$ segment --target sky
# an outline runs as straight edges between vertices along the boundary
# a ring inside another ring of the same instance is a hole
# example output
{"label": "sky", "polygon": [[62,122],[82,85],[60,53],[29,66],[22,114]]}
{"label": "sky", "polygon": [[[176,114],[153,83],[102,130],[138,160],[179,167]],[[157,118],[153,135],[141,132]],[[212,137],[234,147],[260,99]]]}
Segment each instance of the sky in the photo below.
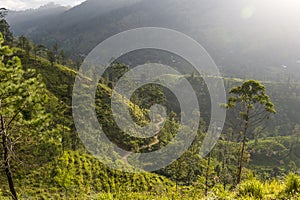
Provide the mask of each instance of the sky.
{"label": "sky", "polygon": [[0,7],[3,7],[12,10],[23,10],[33,8],[37,8],[50,2],[54,2],[54,3],[66,6],[74,6],[79,4],[85,0],[0,0]]}

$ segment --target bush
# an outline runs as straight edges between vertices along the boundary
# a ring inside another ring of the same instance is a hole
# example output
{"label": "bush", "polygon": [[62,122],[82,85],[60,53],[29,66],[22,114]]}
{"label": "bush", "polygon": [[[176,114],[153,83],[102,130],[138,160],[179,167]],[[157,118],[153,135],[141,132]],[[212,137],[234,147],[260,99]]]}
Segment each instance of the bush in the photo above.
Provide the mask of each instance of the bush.
{"label": "bush", "polygon": [[258,180],[254,178],[249,180],[248,180],[241,183],[238,187],[238,192],[239,196],[243,196],[254,197],[256,199],[262,199],[264,195],[263,186],[263,184]]}
{"label": "bush", "polygon": [[264,194],[265,199],[271,200],[272,199],[280,199],[279,196],[282,193],[284,193],[285,185],[280,181],[276,179],[275,179],[270,182],[265,182],[264,185]]}
{"label": "bush", "polygon": [[235,193],[231,191],[227,188],[226,190],[223,185],[219,184],[218,184],[214,186],[212,190],[213,194],[215,197],[215,199],[222,200],[230,200],[234,199]]}
{"label": "bush", "polygon": [[300,189],[300,180],[298,176],[292,173],[287,176],[285,186],[286,184],[285,188],[285,192],[288,194],[292,194],[299,193]]}

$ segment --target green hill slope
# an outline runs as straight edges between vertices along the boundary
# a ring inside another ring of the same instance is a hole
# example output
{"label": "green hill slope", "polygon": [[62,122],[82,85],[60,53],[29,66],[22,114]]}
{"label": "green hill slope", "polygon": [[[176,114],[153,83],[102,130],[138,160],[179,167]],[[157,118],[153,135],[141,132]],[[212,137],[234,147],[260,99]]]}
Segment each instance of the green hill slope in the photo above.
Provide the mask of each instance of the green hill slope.
{"label": "green hill slope", "polygon": [[[80,143],[78,138],[72,121],[71,108],[71,98],[73,85],[77,72],[65,66],[57,64],[52,65],[48,60],[40,57],[34,58],[33,56],[27,57],[23,51],[18,51],[18,55],[22,60],[24,68],[36,69],[37,73],[41,74],[48,90],[47,94],[49,99],[48,109],[51,113],[57,127],[57,138],[53,138],[53,146],[38,145],[30,157],[23,163],[18,160],[13,161],[13,172],[17,190],[22,198],[27,198],[36,197],[40,199],[54,199],[69,198],[82,199],[89,198],[95,194],[103,192],[111,192],[120,194],[123,192],[156,192],[159,190],[165,190],[173,188],[174,183],[166,178],[155,174],[147,173],[135,174],[125,173],[110,169],[88,153]],[[10,195],[4,174],[1,171],[0,182],[0,188],[5,197]],[[128,101],[128,105],[135,108],[135,114],[139,118],[144,117],[144,112],[138,106],[134,106],[132,102]],[[98,85],[103,94],[109,96],[113,92],[110,88],[103,84]],[[16,151],[23,151],[21,147]],[[39,156],[38,160],[35,156]]]}

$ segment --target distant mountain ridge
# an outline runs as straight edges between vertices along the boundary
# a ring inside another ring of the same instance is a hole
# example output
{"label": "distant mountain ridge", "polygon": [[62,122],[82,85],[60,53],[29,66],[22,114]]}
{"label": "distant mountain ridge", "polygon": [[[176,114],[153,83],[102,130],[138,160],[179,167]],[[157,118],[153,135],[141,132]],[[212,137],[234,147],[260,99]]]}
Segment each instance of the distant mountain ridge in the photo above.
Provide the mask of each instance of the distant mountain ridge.
{"label": "distant mountain ridge", "polygon": [[37,9],[30,9],[23,11],[9,11],[7,18],[7,20],[11,26],[12,29],[15,34],[19,36],[22,35],[29,35],[33,32],[39,29],[39,27],[45,24],[53,23],[56,19],[56,17],[64,12],[70,8],[66,7],[52,3],[45,4],[47,5],[42,6]]}
{"label": "distant mountain ridge", "polygon": [[[86,55],[98,44],[112,35],[134,28],[150,26],[169,28],[180,31],[192,37],[205,47],[225,74],[244,78],[245,75],[262,79],[267,79],[276,77],[278,73],[284,73],[300,77],[300,64],[296,62],[300,59],[300,28],[296,25],[300,23],[300,13],[296,12],[298,4],[294,7],[281,5],[276,1],[267,0],[263,2],[258,0],[247,0],[243,1],[235,0],[224,1],[220,0],[119,0],[112,1],[95,0],[88,0],[70,9],[59,7],[50,9],[46,11],[38,11],[25,21],[21,14],[7,17],[15,35],[25,35],[36,42],[51,46],[56,42],[66,51],[67,55],[76,59],[80,55]],[[288,67],[286,71],[282,70],[283,65]],[[51,13],[45,16],[40,13]]]}

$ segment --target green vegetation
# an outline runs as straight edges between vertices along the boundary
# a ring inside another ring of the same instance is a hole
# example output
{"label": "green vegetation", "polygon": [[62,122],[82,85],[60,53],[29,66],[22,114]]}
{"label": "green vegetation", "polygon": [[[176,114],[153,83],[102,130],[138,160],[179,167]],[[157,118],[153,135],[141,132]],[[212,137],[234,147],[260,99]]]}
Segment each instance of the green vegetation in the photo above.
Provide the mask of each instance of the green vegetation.
{"label": "green vegetation", "polygon": [[0,31],[5,40],[5,42],[10,43],[13,41],[13,35],[11,31],[10,32],[10,27],[6,20],[5,19],[5,18],[7,14],[7,9],[3,8],[0,8]]}
{"label": "green vegetation", "polygon": [[[0,34],[0,52],[1,50],[0,65],[1,90],[0,97],[0,126],[2,141],[1,153],[3,153],[3,160],[5,172],[13,198],[13,199],[17,199],[13,178],[11,166],[12,166],[11,159],[14,157],[19,157],[19,151],[26,151],[32,144],[32,142],[42,142],[37,137],[44,137],[51,140],[50,116],[46,112],[45,104],[47,104],[47,97],[45,91],[45,87],[41,80],[40,76],[36,76],[34,70],[23,70],[20,59],[17,57],[10,57],[13,55],[13,51],[7,46],[2,46],[4,41],[1,32]],[[22,159],[26,159],[26,156],[22,154]],[[22,145],[22,149],[17,148]],[[27,141],[28,138],[33,141]]]}
{"label": "green vegetation", "polygon": [[225,106],[230,109],[236,107],[237,107],[240,117],[236,119],[240,125],[239,129],[237,129],[242,135],[242,142],[240,155],[239,162],[239,168],[237,176],[237,184],[239,184],[241,180],[242,169],[243,167],[243,162],[248,131],[251,126],[258,126],[262,121],[268,117],[268,113],[276,113],[274,106],[274,104],[270,101],[270,97],[265,93],[266,91],[265,86],[259,82],[254,80],[250,80],[245,82],[240,86],[234,87],[228,93],[236,95],[229,97],[228,104]]}
{"label": "green vegetation", "polygon": [[[191,147],[177,160],[165,168],[152,173],[141,173],[137,174],[125,173],[108,168],[87,152],[81,143],[76,132],[72,117],[71,103],[73,83],[77,74],[76,70],[65,65],[68,61],[57,45],[50,49],[32,43],[23,36],[14,40],[8,46],[4,46],[2,37],[0,48],[0,118],[3,122],[0,126],[1,143],[0,152],[1,156],[0,167],[0,199],[153,199],[284,199],[298,199],[300,190],[299,115],[297,111],[300,100],[298,83],[281,84],[269,82],[264,85],[256,80],[247,81],[231,78],[225,78],[226,88],[233,96],[228,103],[238,115],[229,113],[227,122],[242,120],[245,125],[240,133],[232,123],[227,123],[221,138],[208,157],[203,158],[199,156],[202,141],[205,136],[209,117],[209,96],[202,78],[194,74],[185,76],[190,82],[200,87],[195,88],[198,98],[201,98],[201,111],[202,117],[197,135]],[[164,129],[153,138],[141,139],[126,136],[115,124],[110,107],[110,100],[115,82],[128,70],[128,66],[118,63],[114,63],[105,77],[99,81],[95,103],[99,122],[104,128],[107,137],[117,145],[132,152],[147,152],[159,149],[171,141],[179,127],[178,115],[180,110],[171,93],[162,87],[151,84],[145,86],[136,91],[129,100],[119,96],[128,106],[133,118],[137,123],[146,124],[149,120],[149,107],[155,103],[165,105],[169,110]],[[270,120],[264,121],[264,117],[254,118],[255,123],[249,123],[251,111],[261,113],[258,108],[273,114],[276,108],[278,115],[272,116]],[[170,77],[172,83],[176,84],[182,77]],[[266,87],[275,105],[275,107],[266,93]],[[88,83],[90,77],[82,77]],[[121,161],[122,155],[115,155]],[[239,106],[244,103],[248,103],[245,107]],[[236,179],[242,180],[236,185]],[[247,108],[241,112],[240,108]]]}

